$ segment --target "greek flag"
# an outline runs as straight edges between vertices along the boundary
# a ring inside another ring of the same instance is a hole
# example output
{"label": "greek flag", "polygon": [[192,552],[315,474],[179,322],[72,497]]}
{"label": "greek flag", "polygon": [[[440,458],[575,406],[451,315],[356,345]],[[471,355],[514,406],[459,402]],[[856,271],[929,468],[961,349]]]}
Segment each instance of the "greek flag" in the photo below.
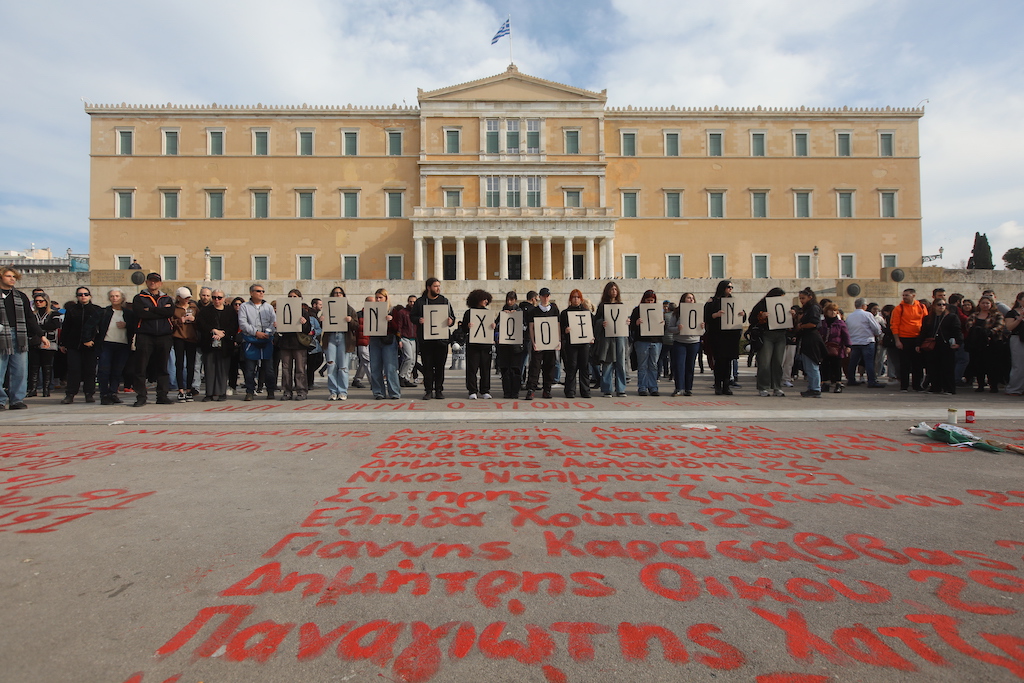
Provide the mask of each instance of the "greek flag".
{"label": "greek flag", "polygon": [[502,36],[510,35],[510,23],[507,18],[495,35],[492,39],[491,43],[492,45],[497,43]]}

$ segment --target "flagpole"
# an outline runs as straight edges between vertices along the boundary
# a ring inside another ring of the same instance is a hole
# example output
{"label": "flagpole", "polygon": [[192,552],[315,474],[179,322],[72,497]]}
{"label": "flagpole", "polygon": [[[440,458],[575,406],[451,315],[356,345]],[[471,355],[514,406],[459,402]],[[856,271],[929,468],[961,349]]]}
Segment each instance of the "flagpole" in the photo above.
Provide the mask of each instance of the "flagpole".
{"label": "flagpole", "polygon": [[509,31],[510,61],[510,65],[514,64],[512,48],[512,43],[511,20],[511,16],[509,13],[508,17]]}

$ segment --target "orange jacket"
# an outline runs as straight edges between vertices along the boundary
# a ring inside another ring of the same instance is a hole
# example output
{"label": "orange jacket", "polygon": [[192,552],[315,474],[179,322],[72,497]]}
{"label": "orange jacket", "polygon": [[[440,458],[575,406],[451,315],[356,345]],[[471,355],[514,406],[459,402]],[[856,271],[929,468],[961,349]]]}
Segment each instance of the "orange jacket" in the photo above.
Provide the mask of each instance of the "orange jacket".
{"label": "orange jacket", "polygon": [[901,302],[892,312],[890,320],[890,328],[894,337],[899,338],[914,338],[919,336],[924,318],[928,313],[928,307],[916,300],[911,306]]}

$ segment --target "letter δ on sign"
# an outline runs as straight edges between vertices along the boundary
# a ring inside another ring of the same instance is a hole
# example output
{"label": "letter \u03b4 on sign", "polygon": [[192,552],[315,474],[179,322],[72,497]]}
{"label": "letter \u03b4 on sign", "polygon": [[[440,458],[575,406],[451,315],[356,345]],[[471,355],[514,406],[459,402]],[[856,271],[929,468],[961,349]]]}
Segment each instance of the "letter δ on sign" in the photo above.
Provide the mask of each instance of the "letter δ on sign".
{"label": "letter \u03b4 on sign", "polygon": [[703,320],[703,305],[696,303],[681,303],[678,305],[679,327],[678,334],[683,335],[701,335],[701,324]]}
{"label": "letter \u03b4 on sign", "polygon": [[387,317],[389,310],[389,304],[386,302],[365,302],[363,310],[363,335],[378,337],[387,335]]}
{"label": "letter \u03b4 on sign", "polygon": [[513,311],[501,311],[499,317],[499,334],[498,341],[499,345],[520,345],[524,344],[523,335],[523,330],[524,314],[522,310],[517,310]]}
{"label": "letter \u03b4 on sign", "polygon": [[664,333],[664,318],[662,304],[642,304],[639,305],[639,335],[647,337],[653,336],[662,337]]}
{"label": "letter \u03b4 on sign", "polygon": [[588,343],[594,341],[593,325],[592,314],[588,311],[567,311],[567,317],[569,333],[569,344],[577,344]]}
{"label": "letter \u03b4 on sign", "polygon": [[533,341],[537,350],[554,350],[558,347],[560,339],[558,332],[558,319],[555,317],[538,317],[533,320]]}
{"label": "letter \u03b4 on sign", "polygon": [[606,320],[605,333],[605,337],[628,337],[628,315],[625,304],[604,304],[605,322]]}
{"label": "letter \u03b4 on sign", "polygon": [[793,323],[790,313],[790,303],[785,296],[766,298],[769,330],[776,330],[789,329],[793,327]]}
{"label": "letter \u03b4 on sign", "polygon": [[438,305],[423,305],[423,336],[424,340],[447,340],[449,337],[449,328],[448,324],[449,312],[449,306],[444,304]]}
{"label": "letter \u03b4 on sign", "polygon": [[282,333],[295,332],[301,332],[302,303],[304,299],[296,297],[288,297],[279,301],[277,315],[277,331]]}
{"label": "letter \u03b4 on sign", "polygon": [[468,342],[476,344],[493,344],[494,342],[491,326],[494,321],[494,316],[488,309],[469,309],[469,333]]}
{"label": "letter \u03b4 on sign", "polygon": [[723,313],[721,326],[723,330],[729,330],[742,329],[745,316],[740,302],[734,299],[728,298],[722,298],[722,309]]}
{"label": "letter \u03b4 on sign", "polygon": [[348,305],[347,298],[343,297],[332,297],[324,300],[323,316],[322,327],[324,332],[348,332],[348,322],[346,318],[348,314]]}

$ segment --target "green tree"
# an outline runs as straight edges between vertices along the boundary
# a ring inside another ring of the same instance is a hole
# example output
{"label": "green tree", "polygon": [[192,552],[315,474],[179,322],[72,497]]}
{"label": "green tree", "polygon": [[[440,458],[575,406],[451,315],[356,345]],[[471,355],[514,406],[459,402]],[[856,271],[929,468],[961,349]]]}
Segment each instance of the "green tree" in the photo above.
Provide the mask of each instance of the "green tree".
{"label": "green tree", "polygon": [[1005,267],[1012,270],[1024,270],[1024,248],[1017,247],[1009,249],[1002,257]]}
{"label": "green tree", "polygon": [[979,269],[992,270],[995,266],[993,260],[991,248],[987,239],[987,235],[976,232],[972,255],[967,266],[968,269]]}

